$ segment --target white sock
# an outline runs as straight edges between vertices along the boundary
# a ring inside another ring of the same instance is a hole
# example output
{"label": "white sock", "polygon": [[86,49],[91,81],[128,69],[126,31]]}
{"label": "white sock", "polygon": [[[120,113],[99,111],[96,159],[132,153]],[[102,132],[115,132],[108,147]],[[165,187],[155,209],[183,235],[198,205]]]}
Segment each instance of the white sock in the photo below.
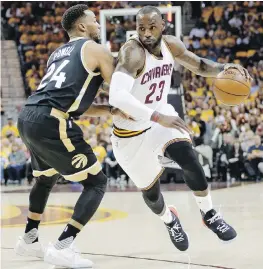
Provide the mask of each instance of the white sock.
{"label": "white sock", "polygon": [[162,221],[163,221],[167,224],[171,223],[173,220],[173,216],[170,210],[166,204],[165,206],[162,213],[159,215]]}
{"label": "white sock", "polygon": [[199,196],[195,196],[194,194],[194,196],[196,200],[197,204],[201,210],[205,213],[207,213],[209,211],[213,208],[212,201],[210,193],[208,193],[208,195],[203,197]]}

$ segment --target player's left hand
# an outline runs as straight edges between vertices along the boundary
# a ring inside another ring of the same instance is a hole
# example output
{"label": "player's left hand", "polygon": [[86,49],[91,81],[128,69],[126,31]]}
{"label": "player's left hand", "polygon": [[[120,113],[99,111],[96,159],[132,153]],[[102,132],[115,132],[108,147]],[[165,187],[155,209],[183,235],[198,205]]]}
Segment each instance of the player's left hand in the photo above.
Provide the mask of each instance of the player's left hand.
{"label": "player's left hand", "polygon": [[117,108],[112,108],[111,110],[111,114],[115,116],[119,116],[124,119],[128,119],[134,121],[135,121],[134,118],[133,118],[121,110]]}
{"label": "player's left hand", "polygon": [[247,69],[246,69],[240,65],[238,64],[228,63],[230,64],[226,64],[224,67],[224,69],[225,71],[229,69],[237,69],[241,74],[245,76],[248,81],[251,82],[253,81],[253,79],[250,75]]}

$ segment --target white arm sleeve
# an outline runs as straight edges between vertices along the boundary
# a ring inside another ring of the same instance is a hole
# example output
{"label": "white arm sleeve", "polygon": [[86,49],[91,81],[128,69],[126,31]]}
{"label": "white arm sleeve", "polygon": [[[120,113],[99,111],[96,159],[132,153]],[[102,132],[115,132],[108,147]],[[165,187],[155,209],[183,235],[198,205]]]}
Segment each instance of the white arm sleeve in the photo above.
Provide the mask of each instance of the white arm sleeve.
{"label": "white arm sleeve", "polygon": [[123,111],[129,115],[137,119],[150,120],[154,110],[149,108],[143,104],[133,96],[130,92],[134,84],[135,79],[132,77],[122,72],[114,72],[111,81],[109,95],[109,104]]}

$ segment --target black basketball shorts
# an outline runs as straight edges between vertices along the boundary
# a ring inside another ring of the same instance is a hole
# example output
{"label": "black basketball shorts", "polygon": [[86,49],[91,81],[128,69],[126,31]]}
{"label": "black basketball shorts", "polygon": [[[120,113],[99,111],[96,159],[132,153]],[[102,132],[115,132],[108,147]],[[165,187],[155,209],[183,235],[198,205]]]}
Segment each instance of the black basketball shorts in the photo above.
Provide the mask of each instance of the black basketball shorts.
{"label": "black basketball shorts", "polygon": [[95,175],[99,173],[102,169],[101,165],[98,161],[90,145],[85,142],[82,131],[77,124],[76,124],[69,118],[68,114],[58,110],[57,109],[44,106],[27,106],[22,109],[18,119],[18,128],[21,138],[30,152],[33,171],[33,176],[38,177],[42,175],[47,176],[52,176],[58,173],[62,175],[66,180],[73,181],[81,181],[87,179],[89,174]]}

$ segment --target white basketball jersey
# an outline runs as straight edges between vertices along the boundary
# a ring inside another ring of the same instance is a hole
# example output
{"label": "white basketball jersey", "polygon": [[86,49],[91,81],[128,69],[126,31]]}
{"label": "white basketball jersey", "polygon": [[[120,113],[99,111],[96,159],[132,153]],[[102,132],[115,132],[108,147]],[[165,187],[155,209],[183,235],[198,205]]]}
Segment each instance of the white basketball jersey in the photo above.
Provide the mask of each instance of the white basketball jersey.
{"label": "white basketball jersey", "polygon": [[[162,58],[158,58],[150,53],[149,53],[147,49],[144,49],[145,53],[145,63],[144,67],[142,71],[135,80],[134,85],[130,93],[138,100],[143,104],[150,108],[154,110],[160,111],[163,105],[167,103],[167,97],[170,89],[171,79],[172,74],[174,66],[174,59],[170,51],[165,42],[162,39],[161,44],[161,48]],[[135,131],[144,130],[150,127],[154,123],[150,121],[140,120],[133,121],[124,119],[117,116],[113,116],[113,122],[118,128],[128,130]],[[130,39],[134,39],[141,43],[137,35],[135,35]]]}

